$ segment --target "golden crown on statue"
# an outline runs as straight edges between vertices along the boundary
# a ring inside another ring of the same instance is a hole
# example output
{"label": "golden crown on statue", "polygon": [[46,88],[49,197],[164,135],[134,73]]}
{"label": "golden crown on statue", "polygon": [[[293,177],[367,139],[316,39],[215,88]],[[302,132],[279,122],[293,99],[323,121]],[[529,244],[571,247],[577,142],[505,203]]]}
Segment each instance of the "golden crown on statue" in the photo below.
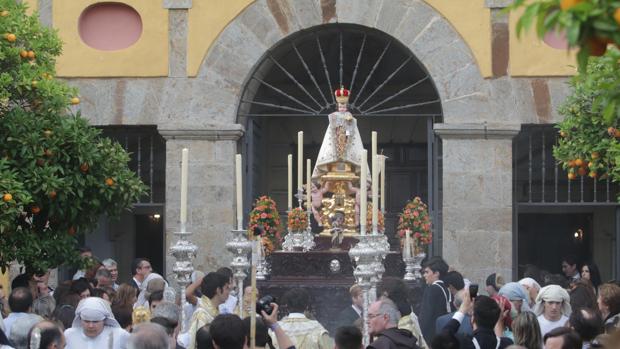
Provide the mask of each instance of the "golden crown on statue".
{"label": "golden crown on statue", "polygon": [[345,104],[348,103],[349,96],[351,92],[343,87],[342,87],[339,89],[335,90],[334,94],[335,94],[336,101],[341,104]]}

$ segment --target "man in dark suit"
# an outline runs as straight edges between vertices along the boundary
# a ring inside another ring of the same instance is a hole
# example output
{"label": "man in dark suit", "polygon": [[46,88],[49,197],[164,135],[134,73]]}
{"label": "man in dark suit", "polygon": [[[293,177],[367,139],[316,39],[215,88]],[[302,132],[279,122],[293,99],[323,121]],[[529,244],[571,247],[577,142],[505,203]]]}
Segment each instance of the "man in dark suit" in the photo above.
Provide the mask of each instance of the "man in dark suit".
{"label": "man in dark suit", "polygon": [[135,258],[132,262],[131,266],[132,272],[132,278],[130,281],[130,285],[134,287],[139,292],[140,287],[145,278],[152,272],[152,268],[150,263],[147,259],[143,258]]}
{"label": "man in dark suit", "polygon": [[440,257],[432,257],[423,264],[423,275],[427,286],[424,291],[419,321],[423,337],[430,340],[435,336],[435,323],[437,318],[454,310],[452,307],[452,297],[450,292],[442,280],[448,271],[448,264]]}
{"label": "man in dark suit", "polygon": [[337,318],[337,324],[334,330],[339,327],[350,326],[354,324],[361,316],[363,304],[363,296],[362,289],[358,284],[354,284],[349,290],[351,297],[352,304],[344,309],[340,312]]}
{"label": "man in dark suit", "polygon": [[461,343],[460,347],[464,349],[503,349],[514,343],[508,337],[499,337],[494,330],[501,313],[500,307],[492,298],[485,296],[478,296],[473,303],[468,290],[464,290],[463,295],[463,301],[459,309],[448,322],[442,330],[455,335],[461,325],[464,321],[465,314],[471,313],[473,306],[473,312],[472,321],[474,330],[472,336],[463,336],[459,339]]}

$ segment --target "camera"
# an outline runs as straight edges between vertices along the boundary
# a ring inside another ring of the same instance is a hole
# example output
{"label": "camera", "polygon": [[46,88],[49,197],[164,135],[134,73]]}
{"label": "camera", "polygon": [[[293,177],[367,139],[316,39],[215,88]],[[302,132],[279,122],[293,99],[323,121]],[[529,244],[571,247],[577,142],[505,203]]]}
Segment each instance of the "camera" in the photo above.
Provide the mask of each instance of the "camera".
{"label": "camera", "polygon": [[260,315],[262,310],[263,311],[268,315],[271,315],[273,308],[270,303],[276,303],[276,298],[270,295],[265,295],[258,300],[256,304],[256,312],[259,316]]}
{"label": "camera", "polygon": [[470,298],[473,299],[477,297],[479,287],[478,284],[470,284],[469,286],[469,290]]}

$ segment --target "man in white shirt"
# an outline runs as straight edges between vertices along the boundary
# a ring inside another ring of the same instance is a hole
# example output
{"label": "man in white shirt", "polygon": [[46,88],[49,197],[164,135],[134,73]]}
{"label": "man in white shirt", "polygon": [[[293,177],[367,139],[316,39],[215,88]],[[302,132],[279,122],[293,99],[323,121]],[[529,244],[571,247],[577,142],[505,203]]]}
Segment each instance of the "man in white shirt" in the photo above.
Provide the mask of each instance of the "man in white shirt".
{"label": "man in white shirt", "polygon": [[570,297],[567,291],[558,285],[549,285],[541,289],[537,297],[533,311],[537,314],[542,336],[555,328],[564,326],[568,320],[571,313]]}
{"label": "man in white shirt", "polygon": [[4,320],[5,333],[8,339],[11,333],[11,329],[14,323],[20,321],[20,319],[26,318],[32,309],[33,300],[33,296],[29,289],[24,287],[18,287],[13,289],[9,297],[8,301],[11,312]]}

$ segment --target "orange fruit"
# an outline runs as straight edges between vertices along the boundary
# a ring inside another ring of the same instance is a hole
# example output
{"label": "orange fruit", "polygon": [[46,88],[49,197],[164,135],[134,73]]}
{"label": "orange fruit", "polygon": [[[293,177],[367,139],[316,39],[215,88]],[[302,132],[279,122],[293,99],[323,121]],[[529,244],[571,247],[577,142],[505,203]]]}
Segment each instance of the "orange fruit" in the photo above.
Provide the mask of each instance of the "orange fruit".
{"label": "orange fruit", "polygon": [[5,36],[6,40],[10,42],[15,42],[16,40],[16,35],[11,33],[7,33]]}
{"label": "orange fruit", "polygon": [[588,175],[588,176],[592,178],[596,178],[597,176],[597,172],[595,171],[590,171]]}
{"label": "orange fruit", "polygon": [[569,180],[573,180],[577,178],[576,177],[575,173],[571,172],[568,173],[568,178]]}
{"label": "orange fruit", "polygon": [[76,105],[80,103],[80,99],[78,97],[74,97],[70,99],[70,103],[73,105]]}
{"label": "orange fruit", "polygon": [[607,131],[610,137],[611,135],[612,137],[615,136],[616,130],[614,127],[609,127],[607,130]]}
{"label": "orange fruit", "polygon": [[12,200],[13,199],[12,194],[8,193],[5,193],[3,196],[3,200],[4,202],[8,202]]}
{"label": "orange fruit", "polygon": [[579,3],[583,1],[584,0],[561,0],[560,5],[561,9],[563,10],[567,10],[571,8]]}
{"label": "orange fruit", "polygon": [[28,51],[27,54],[28,58],[32,59],[36,58],[34,57],[36,56],[34,51]]}
{"label": "orange fruit", "polygon": [[589,168],[591,169],[596,167],[596,163],[592,162],[591,161],[588,165]]}
{"label": "orange fruit", "polygon": [[38,214],[41,210],[38,206],[34,206],[31,208],[31,212],[34,214]]}
{"label": "orange fruit", "polygon": [[9,11],[5,10],[4,10],[0,12],[0,17],[5,17],[9,15]]}
{"label": "orange fruit", "polygon": [[53,200],[57,197],[57,192],[53,190],[48,193],[48,197]]}
{"label": "orange fruit", "polygon": [[575,166],[579,167],[583,166],[583,162],[584,163],[582,159],[579,158],[575,160]]}
{"label": "orange fruit", "polygon": [[561,132],[559,133],[562,138],[565,138],[567,135],[567,133],[563,131],[559,131]]}
{"label": "orange fruit", "polygon": [[616,138],[620,138],[620,130],[616,129],[614,133],[614,137]]}
{"label": "orange fruit", "polygon": [[581,176],[582,176],[586,175],[587,171],[585,168],[581,167],[577,170],[577,173]]}
{"label": "orange fruit", "polygon": [[105,183],[105,184],[109,186],[113,186],[115,183],[115,181],[111,178],[106,178]]}
{"label": "orange fruit", "polygon": [[88,163],[84,163],[80,165],[80,168],[81,172],[85,173],[88,172],[89,168],[89,167]]}
{"label": "orange fruit", "polygon": [[575,160],[570,160],[568,161],[568,165],[571,169],[572,168],[576,167],[575,162]]}
{"label": "orange fruit", "polygon": [[28,57],[28,51],[24,50],[21,50],[20,53],[19,53],[22,58],[24,58]]}
{"label": "orange fruit", "polygon": [[620,24],[620,8],[619,8],[614,11],[613,17],[617,24]]}

